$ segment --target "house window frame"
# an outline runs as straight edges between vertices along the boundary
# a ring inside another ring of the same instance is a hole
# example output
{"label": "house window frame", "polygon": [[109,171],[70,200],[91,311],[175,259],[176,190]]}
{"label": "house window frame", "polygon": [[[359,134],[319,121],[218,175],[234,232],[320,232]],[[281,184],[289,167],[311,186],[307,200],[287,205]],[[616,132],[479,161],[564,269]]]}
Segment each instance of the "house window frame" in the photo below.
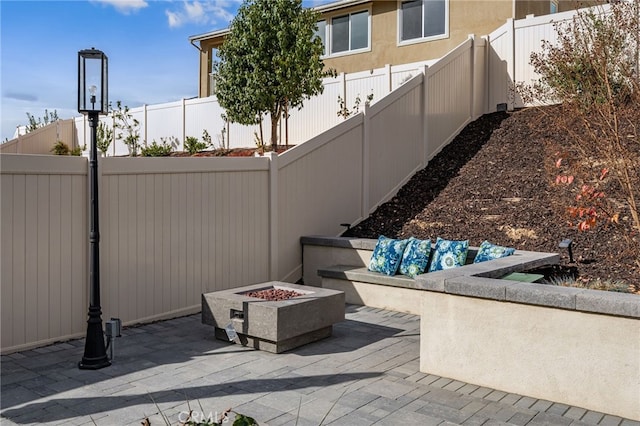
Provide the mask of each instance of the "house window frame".
{"label": "house window frame", "polygon": [[552,14],[558,13],[559,11],[559,1],[557,0],[550,0],[550,9],[549,13]]}
{"label": "house window frame", "polygon": [[[397,0],[397,46],[403,46],[439,40],[445,39],[449,38],[450,28],[449,22],[450,20],[450,0],[444,0],[445,4],[445,8],[444,25],[445,23],[444,33],[436,35],[424,37],[419,37],[407,40],[402,40],[403,21],[402,16],[402,4],[412,0]],[[424,0],[422,0],[422,28],[424,28]]]}
{"label": "house window frame", "polygon": [[[316,23],[317,27],[320,22],[324,22],[325,25],[324,30],[324,39],[323,43],[324,51],[320,58],[323,58],[328,57],[328,47],[327,43],[328,37],[328,32],[329,25],[326,18],[325,18],[318,20]],[[316,35],[319,36],[320,31],[318,27],[318,32],[314,34],[314,38]]]}
{"label": "house window frame", "polygon": [[[323,59],[340,57],[345,56],[369,52],[372,50],[372,28],[371,30],[372,19],[371,6],[364,8],[355,10],[344,13],[339,13],[333,16],[326,16],[323,18],[318,20],[318,22],[324,21],[326,22],[325,31],[325,53],[322,57]],[[356,49],[350,49],[339,52],[332,52],[333,42],[333,19],[349,16],[349,46],[351,43],[351,15],[367,12],[367,47]]]}

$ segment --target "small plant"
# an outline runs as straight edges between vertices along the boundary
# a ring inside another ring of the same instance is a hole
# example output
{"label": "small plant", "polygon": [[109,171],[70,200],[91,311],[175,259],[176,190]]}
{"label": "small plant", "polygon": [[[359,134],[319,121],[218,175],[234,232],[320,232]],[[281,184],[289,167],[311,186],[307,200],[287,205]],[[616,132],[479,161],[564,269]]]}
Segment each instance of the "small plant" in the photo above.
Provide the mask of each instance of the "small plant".
{"label": "small plant", "polygon": [[209,147],[213,147],[212,140],[212,139],[207,130],[205,129],[203,129],[202,139],[205,144]]}
{"label": "small plant", "polygon": [[[346,101],[340,96],[338,96],[338,100],[339,108],[337,115],[342,117],[345,119],[349,117],[358,113],[360,109],[360,105],[362,101],[359,93],[355,99],[353,108],[350,110],[346,105]],[[369,106],[374,97],[373,92],[367,96],[365,101],[365,105]]]}
{"label": "small plant", "polygon": [[97,129],[96,134],[96,145],[99,151],[105,156],[111,143],[113,139],[113,129],[109,128],[105,123],[100,122]]}
{"label": "small plant", "polygon": [[86,145],[84,146],[78,146],[74,148],[70,151],[70,155],[75,156],[81,156],[83,151],[86,149]]}
{"label": "small plant", "polygon": [[184,147],[187,152],[192,155],[204,150],[207,148],[207,143],[199,141],[197,137],[188,136],[185,140]]}
{"label": "small plant", "polygon": [[569,191],[574,195],[574,202],[565,209],[570,218],[570,224],[575,225],[578,230],[585,231],[594,228],[598,222],[619,223],[619,212],[614,212],[606,197],[606,188],[602,188],[608,183],[608,168],[603,168],[599,170],[597,179],[580,179],[581,174],[588,177],[592,170],[584,167],[578,167],[571,164],[577,162],[566,159],[570,156],[567,152],[563,153],[558,152],[554,161],[554,166],[557,171],[555,179],[555,186]]}
{"label": "small plant", "polygon": [[[228,142],[227,135],[228,127],[229,123],[228,118],[225,114],[221,114],[221,120],[222,118],[224,124],[220,134],[217,135],[221,150],[227,148],[228,150]],[[208,140],[209,144],[212,146],[211,142],[211,138],[209,137]],[[204,131],[203,133],[203,140],[204,138]],[[207,132],[207,136],[209,136],[208,133]]]}
{"label": "small plant", "polygon": [[27,112],[26,114],[28,118],[29,123],[26,127],[26,132],[28,133],[41,127],[43,127],[58,120],[59,118],[56,110],[50,113],[46,108],[45,113],[43,118],[37,118],[34,116]]}
{"label": "small plant", "polygon": [[50,151],[51,152],[55,155],[70,155],[71,151],[68,145],[62,141],[59,140],[53,147]]}
{"label": "small plant", "polygon": [[173,144],[167,141],[167,138],[161,138],[161,142],[157,143],[154,139],[151,145],[141,148],[141,155],[145,157],[158,157],[169,156],[173,149]]}
{"label": "small plant", "polygon": [[627,282],[621,280],[599,279],[601,278],[591,279],[580,277],[575,278],[571,276],[567,275],[565,276],[553,276],[545,279],[542,283],[543,284],[559,286],[608,291],[627,293],[632,292],[631,287]]}
{"label": "small plant", "polygon": [[211,418],[205,418],[200,420],[195,416],[193,411],[190,411],[186,420],[181,422],[180,425],[189,426],[221,426],[224,424],[229,422],[229,414],[235,414],[235,418],[231,426],[258,426],[258,424],[253,418],[228,409],[217,419]]}
{"label": "small plant", "polygon": [[[226,410],[219,416],[210,412],[207,416],[199,400],[200,412],[196,412],[192,410],[189,401],[187,400],[189,411],[180,413],[178,426],[221,426],[229,422],[229,414],[235,414],[235,419],[231,426],[259,426],[254,418],[235,412],[230,408]],[[148,395],[158,409],[158,412],[162,418],[166,426],[171,426],[170,421],[150,394]],[[141,422],[142,426],[152,426],[148,417],[145,417],[143,421]]]}
{"label": "small plant", "polygon": [[129,110],[129,106],[122,106],[121,100],[116,102],[117,109],[111,109],[114,119],[114,128],[119,129],[124,132],[117,133],[116,139],[121,140],[128,147],[130,156],[136,156],[140,146],[139,121],[133,117]]}
{"label": "small plant", "polygon": [[264,154],[265,150],[265,145],[263,139],[259,136],[257,132],[254,131],[254,141],[256,145],[257,151],[260,155]]}

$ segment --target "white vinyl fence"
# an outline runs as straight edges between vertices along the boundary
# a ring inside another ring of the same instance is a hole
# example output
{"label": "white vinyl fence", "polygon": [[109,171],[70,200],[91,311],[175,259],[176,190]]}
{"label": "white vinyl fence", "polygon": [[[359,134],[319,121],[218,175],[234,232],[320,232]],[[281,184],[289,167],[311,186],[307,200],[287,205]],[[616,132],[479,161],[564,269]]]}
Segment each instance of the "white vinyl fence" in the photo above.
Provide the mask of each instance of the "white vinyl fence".
{"label": "white vinyl fence", "polygon": [[[259,158],[105,158],[99,160],[100,183],[101,283],[103,318],[120,317],[126,325],[200,311],[201,293],[272,280],[297,281],[302,275],[300,236],[312,234],[338,235],[342,230],[340,223],[357,223],[390,197],[448,141],[464,125],[484,112],[473,108],[484,87],[474,87],[473,81],[484,81],[484,55],[477,52],[485,43],[468,40],[432,67],[425,66],[387,96],[348,119],[278,156],[274,152]],[[6,353],[84,334],[88,299],[88,235],[87,166],[85,158],[1,154],[0,159],[2,221],[1,292],[2,298],[1,351]],[[179,105],[168,105],[166,109],[183,108]],[[476,58],[476,66],[466,66]],[[442,85],[456,89],[440,90]]]}
{"label": "white vinyl fence", "polygon": [[[521,83],[530,84],[539,78],[530,64],[530,57],[532,52],[541,52],[542,40],[546,40],[552,43],[557,42],[557,34],[553,24],[563,25],[572,21],[577,14],[574,10],[560,13],[536,17],[531,15],[519,20],[508,19],[506,23],[485,37],[489,43],[488,58],[489,93],[487,106],[490,111],[495,111],[497,104],[506,104],[509,110],[525,106],[522,100],[515,91],[515,84]],[[594,6],[596,12],[605,12],[609,10],[609,5]]]}
{"label": "white vinyl fence", "polygon": [[[183,151],[185,138],[189,136],[201,139],[205,129],[210,135],[215,146],[232,148],[255,147],[259,126],[246,126],[235,123],[226,124],[223,118],[224,110],[219,104],[215,96],[185,100],[168,103],[131,108],[129,112],[139,123],[140,145],[145,146],[154,142],[161,143],[162,139],[176,138],[179,142],[175,149]],[[362,109],[368,95],[373,94],[373,104],[399,86],[405,81],[421,72],[421,67],[437,62],[433,60],[395,66],[389,66],[369,71],[339,75],[335,78],[324,79],[324,92],[305,101],[302,109],[292,109],[288,120],[289,144],[296,145],[312,138],[344,120],[338,115],[339,107],[338,98],[345,100],[347,107],[352,110],[356,99],[360,97]],[[88,122],[85,117],[76,117],[75,121],[77,130],[77,138],[79,146],[88,146],[90,136]],[[122,141],[117,139],[117,133],[122,131],[116,131],[113,141],[107,153],[108,156],[125,156],[129,154],[129,149]],[[266,115],[262,124],[265,142],[269,144],[270,126],[270,118]],[[285,144],[285,122],[281,120],[279,131],[281,144]],[[102,122],[113,128],[113,117],[100,117]]]}

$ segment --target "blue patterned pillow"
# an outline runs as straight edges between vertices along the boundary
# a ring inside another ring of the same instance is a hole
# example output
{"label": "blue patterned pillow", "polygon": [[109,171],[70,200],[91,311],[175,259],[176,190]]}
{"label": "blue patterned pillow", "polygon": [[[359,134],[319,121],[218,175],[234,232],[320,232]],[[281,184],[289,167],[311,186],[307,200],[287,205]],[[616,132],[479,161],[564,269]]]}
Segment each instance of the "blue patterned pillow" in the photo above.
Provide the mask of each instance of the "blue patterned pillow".
{"label": "blue patterned pillow", "polygon": [[425,270],[428,262],[431,249],[431,243],[429,239],[425,240],[421,240],[411,237],[408,242],[403,254],[400,266],[400,273],[408,276],[412,278],[419,274],[422,274]]}
{"label": "blue patterned pillow", "polygon": [[486,261],[504,257],[512,255],[516,250],[513,248],[506,247],[495,245],[485,240],[481,244],[473,263],[478,263]]}
{"label": "blue patterned pillow", "polygon": [[399,267],[404,250],[409,240],[397,240],[381,236],[380,236],[374,249],[368,268],[370,271],[383,273],[389,275],[395,275]]}
{"label": "blue patterned pillow", "polygon": [[438,237],[436,243],[432,260],[429,268],[429,272],[454,268],[465,265],[468,249],[468,240],[461,241],[447,240]]}

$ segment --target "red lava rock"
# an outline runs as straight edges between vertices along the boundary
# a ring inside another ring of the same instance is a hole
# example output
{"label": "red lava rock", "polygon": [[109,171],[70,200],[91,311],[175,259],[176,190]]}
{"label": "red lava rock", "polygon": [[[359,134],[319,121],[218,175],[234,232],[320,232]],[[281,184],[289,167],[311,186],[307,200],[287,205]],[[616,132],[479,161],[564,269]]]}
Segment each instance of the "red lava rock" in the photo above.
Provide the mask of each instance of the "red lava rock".
{"label": "red lava rock", "polygon": [[296,297],[304,295],[293,290],[289,290],[272,288],[262,290],[243,293],[243,295],[262,299],[269,301],[278,301],[290,299]]}

